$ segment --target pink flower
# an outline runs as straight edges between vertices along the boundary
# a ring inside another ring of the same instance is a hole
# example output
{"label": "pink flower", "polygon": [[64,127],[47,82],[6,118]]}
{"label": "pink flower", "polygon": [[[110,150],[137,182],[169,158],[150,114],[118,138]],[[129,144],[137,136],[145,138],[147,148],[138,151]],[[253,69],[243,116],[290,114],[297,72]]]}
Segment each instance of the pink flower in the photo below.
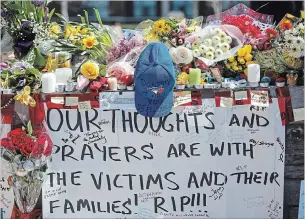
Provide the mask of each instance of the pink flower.
{"label": "pink flower", "polygon": [[15,57],[14,53],[11,54],[7,57],[10,59],[15,59]]}
{"label": "pink flower", "polygon": [[89,81],[90,82],[88,78],[84,77],[83,75],[79,75],[77,79],[77,89],[81,90],[82,89],[89,85]]}
{"label": "pink flower", "polygon": [[134,73],[134,69],[129,63],[125,62],[117,62],[112,65],[107,69],[107,73],[109,77],[113,77],[117,78],[118,81],[120,81],[121,77],[125,75],[133,75]]}
{"label": "pink flower", "polygon": [[3,61],[0,65],[0,70],[4,70],[8,69],[9,66],[8,63],[4,62]]}

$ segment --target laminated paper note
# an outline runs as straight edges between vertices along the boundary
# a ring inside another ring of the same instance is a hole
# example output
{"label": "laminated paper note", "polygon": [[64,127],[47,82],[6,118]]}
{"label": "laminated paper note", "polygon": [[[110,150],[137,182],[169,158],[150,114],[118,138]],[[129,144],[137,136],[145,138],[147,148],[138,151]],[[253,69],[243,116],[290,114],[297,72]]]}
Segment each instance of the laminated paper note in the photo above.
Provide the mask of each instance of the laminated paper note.
{"label": "laminated paper note", "polygon": [[250,91],[251,99],[251,105],[256,106],[269,107],[269,98],[268,91]]}

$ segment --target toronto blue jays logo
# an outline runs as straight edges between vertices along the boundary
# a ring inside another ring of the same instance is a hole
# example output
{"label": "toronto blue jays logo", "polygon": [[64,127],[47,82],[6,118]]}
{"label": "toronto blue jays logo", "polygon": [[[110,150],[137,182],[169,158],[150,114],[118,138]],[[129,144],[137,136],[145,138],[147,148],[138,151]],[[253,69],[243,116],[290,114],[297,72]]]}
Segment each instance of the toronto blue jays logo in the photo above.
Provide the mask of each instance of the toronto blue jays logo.
{"label": "toronto blue jays logo", "polygon": [[159,94],[163,92],[164,90],[165,89],[161,86],[157,87],[153,87],[151,88],[147,88],[155,94]]}

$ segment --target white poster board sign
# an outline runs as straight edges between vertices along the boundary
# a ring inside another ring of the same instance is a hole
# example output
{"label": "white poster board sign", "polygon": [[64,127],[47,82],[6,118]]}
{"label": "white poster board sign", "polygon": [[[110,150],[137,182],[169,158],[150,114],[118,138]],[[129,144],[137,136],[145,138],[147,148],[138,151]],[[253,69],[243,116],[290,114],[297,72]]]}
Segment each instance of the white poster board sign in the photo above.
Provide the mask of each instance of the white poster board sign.
{"label": "white poster board sign", "polygon": [[274,99],[269,108],[253,108],[249,105],[228,108],[218,107],[204,107],[199,113],[187,114],[184,107],[173,108],[172,114],[162,118],[146,118],[137,114],[135,110],[93,109],[83,112],[75,110],[47,109],[47,122],[51,136],[56,148],[46,183],[43,188],[43,214],[45,218],[282,218],[283,206],[285,132],[281,122],[277,99]]}

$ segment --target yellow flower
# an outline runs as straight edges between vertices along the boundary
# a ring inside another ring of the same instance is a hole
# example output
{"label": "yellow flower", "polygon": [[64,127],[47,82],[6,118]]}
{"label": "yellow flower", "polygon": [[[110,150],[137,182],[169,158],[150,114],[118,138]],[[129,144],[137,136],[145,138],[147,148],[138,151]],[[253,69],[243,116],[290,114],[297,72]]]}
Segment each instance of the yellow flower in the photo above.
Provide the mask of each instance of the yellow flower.
{"label": "yellow flower", "polygon": [[61,29],[59,25],[57,24],[55,24],[51,26],[50,30],[51,34],[55,34],[56,35],[60,33],[61,31]]}
{"label": "yellow flower", "polygon": [[163,31],[163,33],[167,34],[170,33],[171,29],[171,27],[167,24],[165,24]]}
{"label": "yellow flower", "polygon": [[83,75],[85,77],[89,79],[96,79],[98,77],[99,73],[99,68],[98,64],[92,61],[88,61],[83,64],[82,65],[80,71]]}
{"label": "yellow flower", "polygon": [[250,64],[255,64],[255,62],[253,61],[248,61],[247,63],[246,61],[246,66],[248,66]]}
{"label": "yellow flower", "polygon": [[238,71],[240,69],[236,66],[234,66],[232,68],[234,71]]}
{"label": "yellow flower", "polygon": [[242,66],[236,66],[239,68],[237,69],[241,71],[243,69]]}
{"label": "yellow flower", "polygon": [[252,61],[253,56],[250,54],[246,54],[244,58],[246,61]]}
{"label": "yellow flower", "polygon": [[77,35],[81,28],[81,26],[73,27],[72,25],[68,24],[67,24],[65,28],[64,38],[67,39],[73,40],[75,37],[75,35]]}
{"label": "yellow flower", "polygon": [[166,25],[166,23],[165,19],[161,19],[157,21],[154,23],[154,25],[153,30],[157,32],[158,33],[163,33],[165,25]]}
{"label": "yellow flower", "polygon": [[241,57],[245,56],[246,54],[246,49],[245,48],[242,48],[238,49],[238,56]]}
{"label": "yellow flower", "polygon": [[88,28],[84,28],[81,30],[81,34],[84,35],[88,33]]}
{"label": "yellow flower", "polygon": [[88,36],[82,40],[83,46],[83,50],[85,50],[87,48],[92,48],[99,43],[97,41],[95,37],[96,36],[90,35],[92,36]]}
{"label": "yellow flower", "polygon": [[235,60],[234,56],[232,56],[228,58],[229,63],[230,62],[233,62]]}
{"label": "yellow flower", "polygon": [[226,66],[229,70],[231,67],[232,66],[228,63],[226,63]]}
{"label": "yellow flower", "polygon": [[204,85],[206,83],[204,79],[202,77],[200,80],[200,84]]}
{"label": "yellow flower", "polygon": [[248,68],[244,69],[244,73],[247,77],[248,75],[248,69],[246,69]]}
{"label": "yellow flower", "polygon": [[240,64],[244,64],[245,63],[245,59],[240,57],[238,57],[238,61]]}
{"label": "yellow flower", "polygon": [[252,46],[250,45],[245,45],[244,48],[246,52],[246,54],[250,54],[252,51]]}
{"label": "yellow flower", "polygon": [[23,89],[23,91],[19,94],[18,94],[13,98],[17,101],[20,101],[21,104],[30,105],[31,107],[35,107],[36,105],[36,101],[30,96],[31,88],[29,86],[25,86]]}
{"label": "yellow flower", "polygon": [[232,66],[237,66],[238,62],[237,64],[237,61],[233,61],[232,64]]}

